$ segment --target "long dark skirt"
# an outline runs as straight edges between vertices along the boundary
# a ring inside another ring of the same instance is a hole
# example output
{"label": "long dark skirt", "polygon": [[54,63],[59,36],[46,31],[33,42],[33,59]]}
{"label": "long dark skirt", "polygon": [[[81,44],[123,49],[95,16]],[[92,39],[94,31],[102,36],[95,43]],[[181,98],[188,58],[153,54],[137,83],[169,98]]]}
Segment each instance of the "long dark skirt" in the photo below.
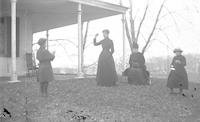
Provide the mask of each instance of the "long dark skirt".
{"label": "long dark skirt", "polygon": [[40,63],[39,65],[38,78],[39,82],[50,82],[54,80],[54,77],[52,67],[50,62],[43,62],[45,63]]}
{"label": "long dark skirt", "polygon": [[167,87],[170,88],[177,88],[188,89],[188,78],[187,73],[185,69],[186,68],[183,68],[179,70],[171,70],[168,77]]}
{"label": "long dark skirt", "polygon": [[97,85],[102,86],[112,86],[116,85],[116,82],[118,79],[115,67],[115,65],[113,57],[109,51],[102,51],[99,57],[98,63],[97,74],[96,78],[97,82]]}
{"label": "long dark skirt", "polygon": [[127,68],[123,73],[123,75],[128,77],[128,82],[129,84],[138,85],[149,85],[149,72],[142,68]]}

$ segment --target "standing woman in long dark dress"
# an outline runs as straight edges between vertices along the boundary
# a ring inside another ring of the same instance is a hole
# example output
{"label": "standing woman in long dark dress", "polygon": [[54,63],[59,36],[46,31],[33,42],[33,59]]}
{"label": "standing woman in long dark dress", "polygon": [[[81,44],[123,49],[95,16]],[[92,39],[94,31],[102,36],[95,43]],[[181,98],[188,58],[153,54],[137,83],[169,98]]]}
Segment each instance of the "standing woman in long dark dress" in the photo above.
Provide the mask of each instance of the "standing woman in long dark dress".
{"label": "standing woman in long dark dress", "polygon": [[98,42],[96,42],[96,37],[97,39],[98,34],[95,35],[94,41],[94,45],[96,46],[101,45],[103,49],[99,57],[97,71],[96,79],[97,83],[97,85],[102,86],[112,86],[116,85],[116,82],[118,79],[115,67],[115,63],[112,54],[113,56],[114,50],[113,42],[109,37],[109,30],[105,29],[107,30],[103,30],[103,33],[104,39]]}
{"label": "standing woman in long dark dress", "polygon": [[184,56],[182,54],[182,50],[180,49],[175,49],[174,52],[176,55],[173,59],[172,63],[171,64],[171,69],[170,73],[168,77],[167,87],[171,89],[171,93],[173,93],[173,89],[176,88],[178,88],[180,92],[179,91],[180,95],[183,91],[183,89],[188,89],[188,78],[187,73],[185,69],[186,64],[186,60]]}
{"label": "standing woman in long dark dress", "polygon": [[46,48],[46,40],[48,39],[42,38],[40,40],[39,38],[38,45],[40,45],[40,47],[38,51],[37,50],[37,54],[36,56],[39,61],[39,71],[38,76],[39,74],[38,78],[39,76],[40,90],[41,94],[43,97],[47,97],[48,95],[48,86],[49,82],[53,81],[54,79],[53,72],[51,64],[51,61],[54,60],[55,56],[55,52],[54,51],[52,55]]}

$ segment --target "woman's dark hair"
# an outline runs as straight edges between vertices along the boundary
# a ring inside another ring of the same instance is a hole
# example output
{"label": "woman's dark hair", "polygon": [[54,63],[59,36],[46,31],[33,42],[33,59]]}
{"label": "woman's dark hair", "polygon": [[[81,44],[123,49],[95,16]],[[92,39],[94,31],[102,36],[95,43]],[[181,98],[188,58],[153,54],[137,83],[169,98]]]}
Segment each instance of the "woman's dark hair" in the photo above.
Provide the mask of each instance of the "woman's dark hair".
{"label": "woman's dark hair", "polygon": [[138,44],[134,42],[133,44],[133,48],[136,49],[140,48],[139,47]]}
{"label": "woman's dark hair", "polygon": [[109,34],[111,32],[107,29],[104,29],[102,32],[104,33],[105,32]]}

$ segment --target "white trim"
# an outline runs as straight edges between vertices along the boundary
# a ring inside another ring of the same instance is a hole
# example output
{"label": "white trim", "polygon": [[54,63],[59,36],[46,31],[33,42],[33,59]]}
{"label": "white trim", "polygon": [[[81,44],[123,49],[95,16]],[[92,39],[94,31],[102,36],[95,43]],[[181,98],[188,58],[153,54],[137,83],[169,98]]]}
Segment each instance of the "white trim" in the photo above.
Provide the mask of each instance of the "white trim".
{"label": "white trim", "polygon": [[126,65],[126,58],[125,60],[126,56],[126,45],[125,41],[126,43],[125,38],[125,14],[122,14],[122,31],[123,45],[123,62],[122,60],[123,64],[123,69],[124,71],[126,67],[125,63]]}
{"label": "white trim", "polygon": [[77,15],[78,23],[78,77],[81,78],[84,76],[84,75],[82,71],[82,61],[83,55],[82,57],[83,53],[82,54],[83,50],[82,37],[82,4],[79,3],[78,6],[78,17]]}
{"label": "white trim", "polygon": [[10,80],[12,81],[8,81],[8,83],[18,83],[22,81],[19,80]]}
{"label": "white trim", "polygon": [[46,30],[46,37],[47,41],[46,46],[47,46],[47,50],[49,50],[49,30]]}
{"label": "white trim", "polygon": [[103,8],[109,10],[115,11],[116,12],[125,13],[126,12],[128,8],[120,5],[111,4],[111,3],[104,2],[97,0],[67,0],[69,1],[82,4],[88,5],[96,7]]}

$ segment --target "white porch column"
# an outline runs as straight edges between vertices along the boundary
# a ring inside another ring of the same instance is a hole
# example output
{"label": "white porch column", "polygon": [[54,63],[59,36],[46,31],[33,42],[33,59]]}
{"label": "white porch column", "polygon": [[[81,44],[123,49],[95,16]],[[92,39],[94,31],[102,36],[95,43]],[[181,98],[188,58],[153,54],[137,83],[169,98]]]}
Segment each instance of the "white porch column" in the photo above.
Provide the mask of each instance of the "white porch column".
{"label": "white porch column", "polygon": [[122,14],[122,32],[123,36],[122,34],[123,42],[123,60],[122,58],[123,62],[122,60],[123,65],[123,69],[124,71],[126,67],[125,63],[126,65],[126,58],[125,60],[126,56],[126,49],[125,36],[125,14]]}
{"label": "white porch column", "polygon": [[79,2],[78,9],[78,77],[81,78],[83,77],[82,66],[82,58],[83,52],[82,54],[83,50],[82,35],[82,6]]}
{"label": "white porch column", "polygon": [[11,0],[11,47],[12,53],[11,51],[12,59],[12,72],[11,81],[15,82],[16,80],[17,82],[17,76],[16,61],[16,6],[17,0]]}
{"label": "white porch column", "polygon": [[[126,56],[126,49],[125,36],[125,14],[127,13],[123,13],[122,16],[122,33],[123,47],[123,53],[122,60],[123,70],[125,70],[126,66],[125,68],[126,64],[125,66],[126,62],[126,58],[125,60]],[[119,3],[122,7],[123,5],[122,0],[119,0]]]}
{"label": "white porch column", "polygon": [[47,50],[49,50],[49,30],[46,30],[46,34],[47,44],[46,43],[47,47]]}

